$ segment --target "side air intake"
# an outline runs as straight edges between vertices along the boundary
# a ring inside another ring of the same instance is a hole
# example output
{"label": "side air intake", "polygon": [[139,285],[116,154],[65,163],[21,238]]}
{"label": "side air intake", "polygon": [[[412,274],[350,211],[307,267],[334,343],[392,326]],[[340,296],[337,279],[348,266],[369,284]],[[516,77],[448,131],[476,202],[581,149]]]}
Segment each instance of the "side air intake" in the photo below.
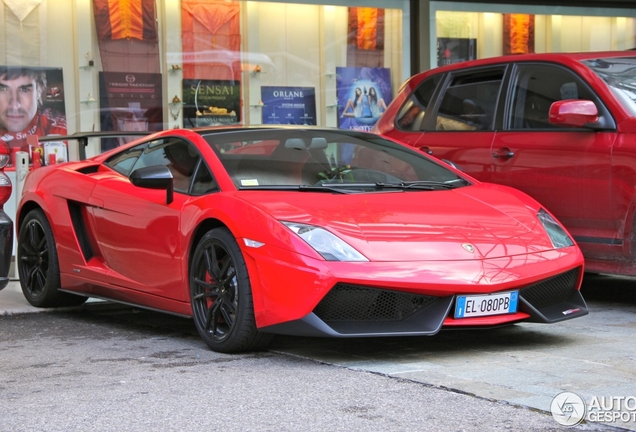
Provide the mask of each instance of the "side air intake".
{"label": "side air intake", "polygon": [[95,256],[89,241],[83,217],[82,216],[82,209],[81,204],[73,201],[69,201],[68,206],[71,219],[74,230],[83,255],[86,262],[90,261]]}

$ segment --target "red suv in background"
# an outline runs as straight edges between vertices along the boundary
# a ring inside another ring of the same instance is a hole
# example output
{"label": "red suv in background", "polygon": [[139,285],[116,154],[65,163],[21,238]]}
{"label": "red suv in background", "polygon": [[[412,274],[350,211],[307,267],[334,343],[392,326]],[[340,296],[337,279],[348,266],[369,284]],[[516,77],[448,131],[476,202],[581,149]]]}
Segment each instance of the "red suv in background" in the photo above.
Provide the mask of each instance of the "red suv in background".
{"label": "red suv in background", "polygon": [[482,181],[505,184],[528,193],[548,208],[569,229],[586,256],[586,271],[630,275],[636,274],[636,51],[625,52],[531,54],[470,61],[437,68],[414,76],[406,82],[374,128],[377,133],[405,142],[434,156],[452,163],[465,172]]}

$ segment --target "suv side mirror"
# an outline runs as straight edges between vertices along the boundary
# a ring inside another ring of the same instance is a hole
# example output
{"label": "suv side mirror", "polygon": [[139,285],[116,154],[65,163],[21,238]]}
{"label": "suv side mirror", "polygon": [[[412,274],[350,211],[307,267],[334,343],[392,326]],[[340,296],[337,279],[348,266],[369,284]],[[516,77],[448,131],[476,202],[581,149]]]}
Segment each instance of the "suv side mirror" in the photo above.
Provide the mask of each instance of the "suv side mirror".
{"label": "suv side mirror", "polygon": [[556,125],[563,126],[582,127],[591,125],[598,122],[600,118],[596,105],[591,100],[565,100],[554,102],[551,106],[549,112],[549,122]]}
{"label": "suv side mirror", "polygon": [[130,175],[130,179],[133,185],[140,187],[152,189],[166,189],[166,204],[170,204],[173,200],[173,176],[169,168],[163,165],[155,165],[153,166],[143,167],[136,170]]}

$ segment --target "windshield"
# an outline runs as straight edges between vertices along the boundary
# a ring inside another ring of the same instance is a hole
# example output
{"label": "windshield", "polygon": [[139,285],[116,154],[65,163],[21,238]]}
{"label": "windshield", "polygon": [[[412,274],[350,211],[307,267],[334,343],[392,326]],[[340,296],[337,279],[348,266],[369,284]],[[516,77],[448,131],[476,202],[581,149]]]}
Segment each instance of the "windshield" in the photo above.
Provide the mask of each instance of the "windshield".
{"label": "windshield", "polygon": [[589,67],[608,84],[612,91],[626,108],[630,111],[632,115],[636,115],[636,57],[623,57],[611,58],[606,58],[586,60],[581,62]]}
{"label": "windshield", "polygon": [[415,150],[397,144],[372,134],[349,131],[310,129],[263,129],[220,133],[203,133],[203,136],[215,151],[237,188],[241,189],[292,188],[312,192],[323,186],[326,191],[346,187],[362,190],[379,189],[386,190],[385,185],[398,185],[406,190],[418,190],[409,183],[425,181],[431,190],[430,184],[443,184],[447,188],[464,186],[469,183],[445,167]]}

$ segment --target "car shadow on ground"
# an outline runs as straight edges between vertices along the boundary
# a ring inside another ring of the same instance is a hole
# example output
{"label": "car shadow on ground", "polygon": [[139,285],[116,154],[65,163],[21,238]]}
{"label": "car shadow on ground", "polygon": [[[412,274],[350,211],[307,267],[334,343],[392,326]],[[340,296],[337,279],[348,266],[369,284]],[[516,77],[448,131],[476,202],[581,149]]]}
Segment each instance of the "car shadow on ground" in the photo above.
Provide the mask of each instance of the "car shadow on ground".
{"label": "car shadow on ground", "polygon": [[[444,330],[431,336],[379,337],[363,338],[326,338],[316,337],[276,336],[268,350],[318,357],[324,360],[330,357],[330,353],[337,356],[373,358],[377,360],[408,356],[446,355],[452,356],[473,351],[487,351],[547,349],[551,347],[564,347],[578,343],[576,332],[560,331],[545,331],[552,326],[563,326],[565,323],[549,324],[530,324],[521,323],[497,328],[485,329]],[[123,326],[132,331],[152,332],[198,338],[198,334],[192,320],[162,313],[109,302],[89,302],[84,306],[56,312],[72,319]],[[636,278],[631,278],[602,275],[586,274],[583,283],[582,292],[593,314],[595,307],[603,308],[610,306],[636,306]],[[205,349],[202,340],[200,345]]]}
{"label": "car shadow on ground", "polygon": [[584,297],[588,302],[611,303],[620,303],[626,305],[636,305],[636,277],[629,277],[600,274],[585,274],[581,290]]}
{"label": "car shadow on ground", "polygon": [[[551,345],[561,346],[577,342],[566,335],[554,335],[540,331],[542,325],[537,328],[529,328],[521,324],[491,329],[459,330],[446,330],[431,336],[351,338],[302,337],[277,335],[268,349],[272,351],[301,353],[306,351],[308,358],[315,354],[322,358],[330,352],[337,352],[346,356],[370,356],[378,358],[411,355],[441,354],[456,355],[460,352],[475,350],[521,349]],[[191,319],[109,302],[89,302],[81,307],[59,310],[52,313],[76,323],[75,330],[80,332],[82,321],[89,326],[93,325],[114,326],[126,331],[137,332],[141,335],[148,334],[199,339],[194,323]],[[201,345],[205,350],[205,344],[201,340]]]}

